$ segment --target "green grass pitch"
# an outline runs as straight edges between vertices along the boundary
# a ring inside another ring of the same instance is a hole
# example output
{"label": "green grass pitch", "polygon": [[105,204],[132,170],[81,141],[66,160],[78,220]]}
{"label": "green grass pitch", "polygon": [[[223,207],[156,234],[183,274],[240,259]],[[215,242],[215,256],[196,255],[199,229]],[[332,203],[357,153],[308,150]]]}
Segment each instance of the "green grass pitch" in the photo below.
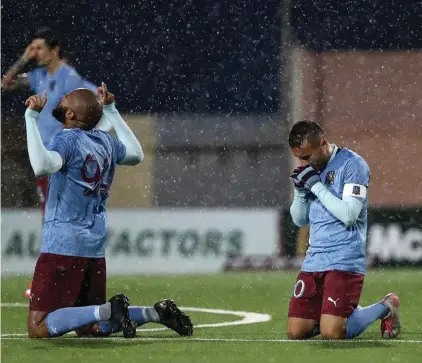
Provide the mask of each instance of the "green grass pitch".
{"label": "green grass pitch", "polygon": [[[248,273],[235,273],[210,275],[111,277],[108,284],[109,295],[122,291],[129,296],[133,305],[151,305],[163,297],[172,297],[180,306],[266,314],[271,315],[271,321],[241,325],[228,325],[232,322],[248,318],[229,314],[189,311],[195,325],[206,325],[196,328],[192,338],[181,338],[171,331],[139,331],[136,339],[126,340],[118,335],[111,339],[80,339],[71,335],[48,340],[31,340],[25,337],[28,309],[24,306],[7,306],[7,304],[26,304],[23,292],[30,277],[3,277],[1,289],[2,306],[1,310],[2,362],[12,363],[119,362],[127,363],[136,362],[243,362],[283,362],[288,363],[299,362],[322,363],[333,362],[349,363],[382,362],[422,362],[422,314],[420,310],[422,299],[422,270],[418,269],[371,270],[367,275],[360,304],[364,306],[377,301],[390,291],[396,291],[401,299],[401,312],[403,327],[401,339],[393,341],[380,339],[379,322],[374,323],[367,332],[354,340],[330,342],[317,338],[307,341],[287,342],[285,334],[287,307],[297,272]],[[146,324],[143,329],[160,328],[158,324]],[[224,326],[213,326],[218,323],[225,323]]]}

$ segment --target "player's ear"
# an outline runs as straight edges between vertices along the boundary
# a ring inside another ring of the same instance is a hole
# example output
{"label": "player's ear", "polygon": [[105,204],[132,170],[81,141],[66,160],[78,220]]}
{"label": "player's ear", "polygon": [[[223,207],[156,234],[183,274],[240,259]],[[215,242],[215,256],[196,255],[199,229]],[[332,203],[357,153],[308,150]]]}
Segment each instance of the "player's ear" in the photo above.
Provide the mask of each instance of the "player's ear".
{"label": "player's ear", "polygon": [[71,109],[67,109],[66,112],[66,119],[75,120],[76,120],[76,113]]}

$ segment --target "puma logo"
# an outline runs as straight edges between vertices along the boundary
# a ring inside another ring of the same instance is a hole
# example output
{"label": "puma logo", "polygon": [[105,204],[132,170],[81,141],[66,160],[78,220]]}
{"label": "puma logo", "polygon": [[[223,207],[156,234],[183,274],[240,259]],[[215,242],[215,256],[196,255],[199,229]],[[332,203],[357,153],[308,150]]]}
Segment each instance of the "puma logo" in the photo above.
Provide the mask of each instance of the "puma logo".
{"label": "puma logo", "polygon": [[336,308],[337,306],[337,302],[339,299],[339,298],[335,300],[334,300],[330,297],[328,297],[327,300],[331,302],[335,305]]}

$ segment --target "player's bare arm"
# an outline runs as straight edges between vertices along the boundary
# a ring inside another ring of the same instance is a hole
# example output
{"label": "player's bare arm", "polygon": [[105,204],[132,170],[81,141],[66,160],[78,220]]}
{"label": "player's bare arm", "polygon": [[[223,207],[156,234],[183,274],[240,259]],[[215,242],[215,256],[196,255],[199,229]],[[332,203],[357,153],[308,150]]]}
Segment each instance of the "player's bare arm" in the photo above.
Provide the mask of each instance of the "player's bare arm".
{"label": "player's bare arm", "polygon": [[104,107],[103,110],[104,114],[112,125],[116,132],[117,136],[126,148],[126,157],[119,163],[122,165],[136,165],[143,161],[144,157],[142,146],[132,131],[121,116],[115,106],[115,95],[109,92],[105,83],[103,81],[102,85],[98,88],[97,92]]}
{"label": "player's bare arm", "polygon": [[1,85],[2,89],[10,90],[12,89],[28,87],[29,85],[29,81],[26,73],[20,75],[20,73],[27,63],[36,56],[36,48],[32,42],[26,49],[22,55],[8,70],[2,79]]}
{"label": "player's bare arm", "polygon": [[56,152],[47,150],[43,143],[37,124],[37,121],[39,114],[47,103],[47,96],[45,91],[43,97],[36,95],[31,96],[25,101],[25,105],[28,107],[25,114],[27,137],[28,151],[30,162],[36,176],[41,176],[50,175],[58,171],[62,167],[63,163],[61,156]]}

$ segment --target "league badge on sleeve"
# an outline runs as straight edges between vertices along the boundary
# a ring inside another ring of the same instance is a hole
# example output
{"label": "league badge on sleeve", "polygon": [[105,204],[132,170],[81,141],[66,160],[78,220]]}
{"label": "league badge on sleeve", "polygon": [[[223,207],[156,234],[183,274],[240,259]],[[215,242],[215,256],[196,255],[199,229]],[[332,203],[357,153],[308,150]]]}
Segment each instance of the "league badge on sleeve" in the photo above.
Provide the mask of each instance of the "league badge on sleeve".
{"label": "league badge on sleeve", "polygon": [[334,185],[334,181],[336,172],[334,171],[329,171],[326,176],[325,181],[325,185]]}

